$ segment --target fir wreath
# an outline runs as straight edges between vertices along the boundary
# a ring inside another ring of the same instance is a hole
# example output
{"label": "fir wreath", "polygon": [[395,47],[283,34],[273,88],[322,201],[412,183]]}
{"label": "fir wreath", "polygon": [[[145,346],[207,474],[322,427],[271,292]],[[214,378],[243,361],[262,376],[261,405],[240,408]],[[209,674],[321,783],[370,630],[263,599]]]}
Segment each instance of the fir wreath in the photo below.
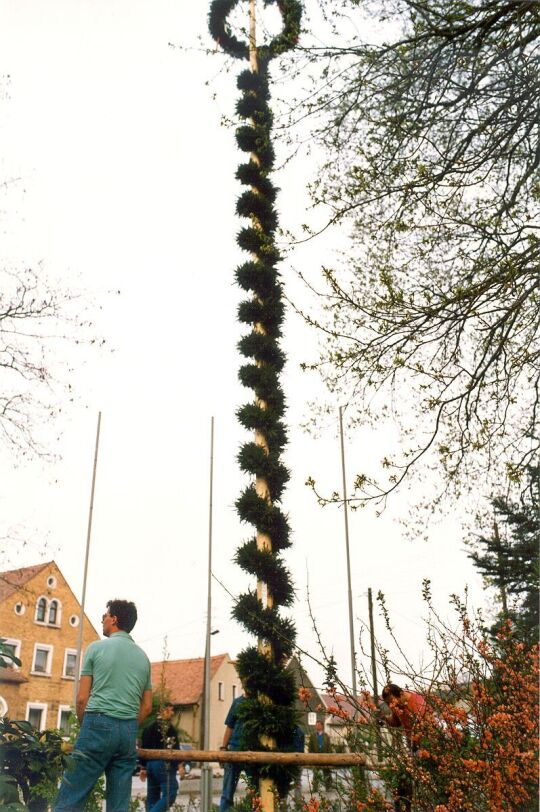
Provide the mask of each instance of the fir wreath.
{"label": "fir wreath", "polygon": [[[242,94],[235,107],[239,118],[246,122],[237,128],[236,141],[241,150],[250,154],[249,161],[240,165],[235,176],[248,188],[239,197],[236,208],[238,215],[251,220],[251,225],[242,228],[237,236],[237,245],[254,256],[236,269],[236,279],[241,288],[252,295],[239,306],[238,319],[253,329],[239,341],[239,350],[248,361],[239,370],[240,381],[255,392],[256,401],[240,408],[237,414],[240,423],[248,430],[257,432],[264,438],[265,448],[252,442],[245,443],[237,456],[242,470],[266,481],[270,500],[261,499],[253,485],[248,486],[235,503],[241,519],[271,539],[271,550],[258,550],[256,538],[250,539],[237,550],[235,560],[242,569],[267,585],[273,604],[271,608],[264,606],[255,593],[241,595],[232,614],[252,634],[270,644],[266,656],[254,646],[240,652],[236,666],[249,698],[241,707],[244,734],[243,749],[265,750],[260,737],[272,737],[278,749],[290,749],[296,718],[294,707],[296,692],[294,677],[283,668],[286,660],[294,651],[295,623],[280,615],[279,606],[289,606],[295,597],[291,577],[279,554],[290,546],[288,520],[277,505],[290,474],[279,458],[287,440],[284,422],[285,399],[278,379],[286,359],[279,345],[284,312],[282,290],[277,267],[280,257],[275,244],[275,231],[279,222],[275,206],[277,191],[269,177],[274,161],[271,131],[273,118],[269,103],[268,67],[271,59],[293,47],[299,38],[302,7],[298,0],[266,0],[265,5],[275,4],[282,15],[283,29],[270,43],[257,48],[258,71],[245,70],[239,74],[237,85]],[[249,46],[231,33],[226,19],[240,0],[212,0],[209,15],[210,34],[228,55],[241,59],[249,59]],[[259,768],[259,775],[272,778],[281,796],[288,790],[295,771],[275,764]]]}

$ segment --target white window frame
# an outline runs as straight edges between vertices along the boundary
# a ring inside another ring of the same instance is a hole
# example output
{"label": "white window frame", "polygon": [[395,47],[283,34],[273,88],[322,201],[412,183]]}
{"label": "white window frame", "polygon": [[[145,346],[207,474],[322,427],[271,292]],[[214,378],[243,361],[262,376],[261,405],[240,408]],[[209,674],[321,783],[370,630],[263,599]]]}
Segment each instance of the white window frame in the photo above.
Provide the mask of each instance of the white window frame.
{"label": "white window frame", "polygon": [[[11,645],[15,645],[15,656],[20,659],[21,641],[13,638],[3,638],[5,643]],[[14,669],[19,669],[19,666],[12,662],[10,667]]]}
{"label": "white window frame", "polygon": [[68,654],[71,654],[75,656],[75,672],[77,665],[77,650],[70,648],[66,648],[64,654],[64,660],[62,670],[62,679],[74,680],[76,676],[76,672],[74,675],[68,675],[66,672]]}
{"label": "white window frame", "polygon": [[31,709],[38,709],[42,711],[41,723],[40,730],[46,730],[47,713],[48,705],[47,703],[33,702],[27,702],[26,709],[26,720],[29,721],[29,714]]}
{"label": "white window frame", "polygon": [[[47,621],[47,625],[51,626],[55,628],[60,627],[61,623],[62,609],[62,605],[61,601],[57,598],[53,598],[48,601],[47,611],[46,615]],[[57,610],[56,621],[53,623],[49,622],[49,616],[52,602],[56,602],[57,606]]]}
{"label": "white window frame", "polygon": [[224,701],[224,684],[222,681],[218,681],[218,700],[220,701]]}
{"label": "white window frame", "polygon": [[[45,595],[41,595],[36,599],[34,618],[34,622],[39,625],[43,625],[43,626],[47,625],[49,602]],[[45,605],[44,620],[38,620],[38,609],[39,603],[43,600],[45,601]]]}
{"label": "white window frame", "polygon": [[[31,675],[36,676],[44,676],[51,677],[54,647],[53,645],[36,642],[34,645],[34,649],[32,661]],[[47,671],[36,671],[35,668],[36,654],[38,649],[44,650],[48,650],[47,667]]]}
{"label": "white window frame", "polygon": [[[70,705],[60,704],[58,709],[57,722],[57,730],[61,730],[60,724],[61,722],[61,717],[63,712],[67,712],[72,713],[72,708]],[[70,734],[64,734],[64,738],[68,739]]]}

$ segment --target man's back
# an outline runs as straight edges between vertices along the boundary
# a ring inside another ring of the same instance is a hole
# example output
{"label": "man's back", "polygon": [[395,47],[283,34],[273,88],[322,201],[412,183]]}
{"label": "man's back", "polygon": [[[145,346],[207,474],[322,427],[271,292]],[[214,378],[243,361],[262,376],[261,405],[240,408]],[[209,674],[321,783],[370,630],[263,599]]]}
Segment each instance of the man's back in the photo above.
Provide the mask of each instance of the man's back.
{"label": "man's back", "polygon": [[92,677],[92,688],[90,698],[86,707],[86,713],[103,713],[113,717],[122,719],[137,718],[142,693],[150,684],[150,663],[146,654],[134,642],[128,633],[120,631],[103,640],[91,644],[88,648],[81,673]]}
{"label": "man's back", "polygon": [[81,727],[73,749],[72,762],[64,774],[54,808],[55,812],[84,812],[90,793],[103,772],[106,777],[106,812],[129,812],[132,777],[137,759],[136,740],[138,724],[148,716],[152,707],[152,696],[149,661],[146,655],[134,642],[129,633],[137,621],[137,611],[134,602],[119,599],[107,601],[107,608],[102,617],[103,633],[106,639],[92,644],[88,647],[81,672],[76,704],[77,714]]}
{"label": "man's back", "polygon": [[243,731],[242,723],[238,715],[239,706],[245,701],[245,696],[241,696],[233,700],[225,721],[225,725],[233,730],[232,731],[228,746],[229,750],[240,750],[241,746]]}

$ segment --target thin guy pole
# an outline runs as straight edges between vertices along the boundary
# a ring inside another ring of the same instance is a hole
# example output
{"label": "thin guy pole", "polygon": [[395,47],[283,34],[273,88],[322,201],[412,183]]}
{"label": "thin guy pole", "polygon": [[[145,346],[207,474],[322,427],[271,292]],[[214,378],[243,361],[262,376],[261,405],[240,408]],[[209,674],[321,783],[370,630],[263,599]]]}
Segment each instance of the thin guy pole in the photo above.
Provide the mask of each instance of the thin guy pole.
{"label": "thin guy pole", "polygon": [[93,514],[96,476],[100,434],[101,416],[101,410],[98,415],[94,458],[88,521],[84,569],[82,595],[79,620],[79,631],[78,635],[75,671],[74,694],[74,706],[76,708],[83,641],[83,635],[88,567],[90,546]]}
{"label": "thin guy pole", "polygon": [[[211,665],[210,661],[211,639],[211,606],[212,550],[213,514],[213,472],[214,450],[214,416],[211,420],[210,443],[210,471],[209,494],[209,518],[208,541],[208,569],[207,592],[207,615],[206,638],[204,672],[204,717],[203,740],[203,750],[209,750],[210,716],[210,677]],[[201,802],[202,812],[210,812],[212,804],[212,777],[211,766],[205,762],[201,771]]]}
{"label": "thin guy pole", "polygon": [[339,413],[342,474],[344,516],[345,530],[346,557],[347,567],[349,625],[352,686],[353,696],[356,702],[357,695],[356,672],[355,639],[354,633],[353,610],[350,557],[348,516],[347,501],[345,460],[343,426],[343,419],[342,415],[343,407],[339,406]]}
{"label": "thin guy pole", "polygon": [[370,636],[371,658],[372,681],[373,689],[373,695],[375,703],[377,704],[379,699],[378,690],[375,650],[375,636],[374,632],[373,609],[372,592],[371,588],[368,588],[368,601],[369,623]]}
{"label": "thin guy pole", "polygon": [[[368,605],[371,659],[372,682],[374,703],[377,708],[379,700],[375,650],[375,637],[374,630],[373,607],[372,592],[371,587],[368,590]],[[381,745],[380,732],[377,726],[376,731],[376,735],[377,757],[380,762],[381,757]]]}

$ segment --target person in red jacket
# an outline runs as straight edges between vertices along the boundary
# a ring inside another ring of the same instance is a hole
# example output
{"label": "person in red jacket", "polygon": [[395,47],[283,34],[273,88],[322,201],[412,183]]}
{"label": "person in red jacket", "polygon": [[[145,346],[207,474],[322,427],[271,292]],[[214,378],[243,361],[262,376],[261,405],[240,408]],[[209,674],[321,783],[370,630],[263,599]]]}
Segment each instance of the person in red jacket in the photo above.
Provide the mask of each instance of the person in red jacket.
{"label": "person in red jacket", "polygon": [[[391,727],[402,729],[410,749],[413,755],[416,749],[416,743],[415,728],[419,719],[426,713],[427,706],[424,697],[416,692],[405,690],[393,683],[389,683],[383,688],[382,697],[390,712],[384,716],[384,722]],[[397,788],[397,796],[395,800],[395,812],[409,812],[412,808],[413,787],[409,777],[403,777],[399,782]]]}
{"label": "person in red jacket", "polygon": [[425,699],[422,695],[416,692],[405,690],[395,684],[389,683],[384,688],[382,694],[382,699],[389,707],[391,714],[385,721],[389,726],[403,729],[408,742],[412,750],[415,750],[414,729],[417,722],[425,714],[427,706]]}

